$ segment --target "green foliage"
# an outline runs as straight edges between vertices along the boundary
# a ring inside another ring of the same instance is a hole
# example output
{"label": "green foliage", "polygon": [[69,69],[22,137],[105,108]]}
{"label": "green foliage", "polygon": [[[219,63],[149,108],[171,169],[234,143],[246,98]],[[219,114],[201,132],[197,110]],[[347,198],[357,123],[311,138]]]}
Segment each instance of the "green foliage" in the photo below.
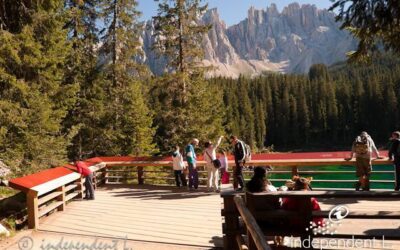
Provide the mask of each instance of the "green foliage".
{"label": "green foliage", "polygon": [[316,65],[312,66],[308,75],[280,75],[274,74],[251,78],[241,77],[237,80],[222,78],[211,79],[210,81],[222,87],[224,94],[224,105],[227,111],[224,121],[226,133],[237,135],[258,150],[263,151],[265,146],[273,145],[277,150],[310,149],[347,149],[356,135],[364,130],[368,131],[378,143],[385,144],[392,131],[398,129],[399,115],[398,104],[400,100],[400,59],[386,55],[382,57],[376,57],[372,64],[336,65],[329,69],[322,65]]}
{"label": "green foliage", "polygon": [[397,0],[335,0],[330,10],[336,10],[338,13],[336,20],[342,22],[341,28],[349,30],[359,41],[357,50],[350,53],[349,55],[351,60],[361,60],[370,59],[374,52],[378,51],[383,46],[385,50],[390,50],[399,53],[400,51],[400,2]]}
{"label": "green foliage", "polygon": [[62,28],[65,20],[62,10],[62,4],[58,1],[44,1],[43,6],[37,5],[29,16],[30,22],[23,26],[20,33],[13,34],[6,30],[0,30],[0,82],[1,86],[0,95],[0,137],[0,157],[9,165],[15,167],[25,166],[24,168],[31,166],[30,172],[36,169],[58,164],[65,159],[65,148],[68,142],[66,135],[62,133],[61,121],[65,117],[68,107],[68,100],[74,93],[73,86],[62,85],[64,74],[62,67],[70,50],[70,45],[67,39],[66,32]]}
{"label": "green foliage", "polygon": [[168,152],[174,148],[174,145],[184,145],[195,137],[203,142],[207,140],[216,140],[223,132],[223,128],[222,124],[225,117],[225,113],[223,107],[222,92],[218,84],[209,83],[201,78],[194,78],[190,82],[190,87],[188,94],[188,100],[183,107],[181,103],[181,96],[182,92],[179,92],[179,82],[176,78],[181,74],[168,74],[155,80],[153,88],[151,90],[152,106],[155,112],[155,122],[158,126],[156,136],[156,140],[161,152]]}
{"label": "green foliage", "polygon": [[207,9],[207,5],[201,6],[201,0],[177,0],[173,1],[163,0],[159,5],[159,11],[157,16],[153,18],[155,29],[156,42],[153,49],[161,56],[163,56],[168,60],[167,69],[170,73],[157,78],[152,89],[152,104],[156,112],[155,122],[158,126],[156,137],[161,152],[169,152],[176,144],[184,145],[195,137],[203,141],[216,139],[223,131],[224,110],[222,108],[222,94],[216,85],[212,85],[206,82],[203,76],[206,68],[200,64],[203,57],[202,42],[203,36],[211,27],[200,24],[199,19],[200,15]]}
{"label": "green foliage", "polygon": [[76,96],[72,99],[72,103],[67,116],[64,120],[63,125],[64,129],[70,136],[70,143],[68,147],[68,155],[70,159],[80,159],[94,154],[99,143],[96,139],[96,130],[101,119],[101,115],[104,109],[104,91],[99,80],[99,71],[97,67],[98,55],[95,48],[99,41],[98,34],[98,30],[96,26],[96,21],[99,17],[99,13],[95,10],[99,3],[99,0],[76,1],[78,0],[69,0],[65,3],[67,14],[67,26],[72,46],[72,50],[66,61],[66,75],[64,81],[66,85],[72,85],[76,86],[77,90]]}
{"label": "green foliage", "polygon": [[200,63],[203,56],[202,42],[203,36],[212,27],[200,24],[199,19],[202,14],[207,10],[208,5],[201,5],[202,0],[176,0],[172,1],[168,0],[154,0],[159,3],[158,15],[153,18],[154,21],[156,42],[154,45],[155,50],[168,58],[168,71],[178,71],[182,73],[186,72],[190,74],[198,74],[203,71],[204,67]]}
{"label": "green foliage", "polygon": [[101,68],[101,79],[103,83],[105,95],[105,104],[104,115],[101,119],[100,127],[97,128],[98,136],[101,147],[96,153],[107,155],[124,155],[128,154],[139,155],[152,154],[155,150],[153,142],[154,130],[152,127],[152,120],[153,114],[149,109],[143,95],[144,88],[138,79],[146,79],[147,75],[146,69],[141,65],[135,62],[134,57],[138,55],[139,39],[138,24],[137,19],[140,13],[136,10],[137,0],[121,1],[118,0],[110,1],[103,0],[101,5],[103,10],[102,15],[104,18],[106,27],[100,40],[103,44],[101,49],[106,57],[112,59]]}

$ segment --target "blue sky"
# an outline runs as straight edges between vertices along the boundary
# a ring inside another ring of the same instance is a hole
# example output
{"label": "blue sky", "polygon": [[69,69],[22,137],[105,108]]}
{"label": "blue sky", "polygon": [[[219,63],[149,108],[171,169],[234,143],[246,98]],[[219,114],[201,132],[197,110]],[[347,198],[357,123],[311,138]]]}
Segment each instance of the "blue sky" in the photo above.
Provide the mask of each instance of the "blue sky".
{"label": "blue sky", "polygon": [[[329,8],[331,4],[331,0],[205,0],[204,2],[209,2],[209,8],[217,7],[221,18],[225,21],[228,26],[239,22],[247,17],[247,10],[252,6],[253,6],[259,9],[264,8],[264,9],[272,3],[275,3],[281,12],[282,8],[293,2],[297,2],[300,4],[313,4],[320,8]],[[142,20],[147,20],[156,14],[158,4],[153,0],[138,0],[139,5],[139,9],[142,13]]]}

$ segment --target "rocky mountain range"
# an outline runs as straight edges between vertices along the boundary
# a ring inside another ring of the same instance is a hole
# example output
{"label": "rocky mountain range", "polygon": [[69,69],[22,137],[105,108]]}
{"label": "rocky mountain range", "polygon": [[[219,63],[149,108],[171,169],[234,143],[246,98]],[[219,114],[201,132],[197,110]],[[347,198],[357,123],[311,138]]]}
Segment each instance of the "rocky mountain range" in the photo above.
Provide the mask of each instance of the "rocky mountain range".
{"label": "rocky mountain range", "polygon": [[[202,22],[212,25],[212,28],[204,38],[203,45],[205,54],[204,65],[214,65],[214,70],[208,75],[217,76],[237,77],[241,74],[255,76],[267,71],[290,73],[306,73],[312,64],[321,63],[328,65],[344,60],[347,52],[355,49],[357,43],[349,33],[339,29],[339,24],[335,22],[334,13],[319,9],[314,5],[300,5],[296,3],[292,3],[279,12],[274,3],[265,9],[258,10],[252,7],[248,10],[247,18],[235,25],[228,27],[219,16],[217,9],[209,9],[202,18]],[[147,63],[155,74],[160,74],[164,71],[165,59],[157,57],[151,49],[153,38],[152,22],[148,21],[142,35],[144,54],[142,60]]]}

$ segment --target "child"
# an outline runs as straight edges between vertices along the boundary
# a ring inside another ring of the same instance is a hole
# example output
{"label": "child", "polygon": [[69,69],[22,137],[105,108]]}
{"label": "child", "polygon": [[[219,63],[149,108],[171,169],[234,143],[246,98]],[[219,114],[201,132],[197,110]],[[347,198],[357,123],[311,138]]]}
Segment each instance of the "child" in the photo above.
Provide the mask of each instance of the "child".
{"label": "child", "polygon": [[173,167],[176,184],[177,187],[184,186],[186,186],[186,181],[183,171],[185,169],[185,165],[183,159],[183,158],[179,150],[180,149],[178,145],[176,145],[175,150],[172,154],[173,162]]}
{"label": "child", "polygon": [[228,161],[226,153],[227,152],[223,149],[222,148],[219,152],[219,156],[218,158],[221,164],[221,167],[219,168],[220,172],[221,180],[221,184],[229,184],[229,178],[228,165]]}
{"label": "child", "polygon": [[[293,178],[294,184],[294,191],[309,191],[311,190],[310,183],[312,179],[313,178],[307,178],[296,176]],[[286,210],[295,211],[297,211],[302,204],[298,203],[303,201],[300,200],[291,198],[283,198],[282,203],[282,208]],[[321,209],[318,202],[316,198],[311,198],[312,208],[313,211],[320,211]],[[323,222],[323,218],[319,217],[318,218],[314,218],[313,221],[316,225],[321,225]],[[300,221],[298,221],[294,220],[293,222],[292,220],[292,226],[299,227],[305,226],[300,223]]]}

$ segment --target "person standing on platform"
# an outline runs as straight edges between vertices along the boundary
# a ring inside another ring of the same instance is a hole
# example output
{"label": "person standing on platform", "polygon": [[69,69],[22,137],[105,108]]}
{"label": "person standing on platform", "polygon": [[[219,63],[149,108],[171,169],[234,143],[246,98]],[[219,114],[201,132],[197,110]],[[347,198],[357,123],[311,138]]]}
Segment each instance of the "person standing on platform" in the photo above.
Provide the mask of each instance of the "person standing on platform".
{"label": "person standing on platform", "polygon": [[77,168],[78,173],[80,173],[85,179],[85,195],[84,199],[93,200],[95,199],[94,192],[93,178],[93,174],[92,172],[83,161],[77,161],[75,165]]}
{"label": "person standing on platform", "polygon": [[173,162],[173,167],[176,184],[177,187],[183,186],[187,186],[186,180],[184,175],[183,172],[184,168],[185,170],[185,166],[182,155],[179,150],[180,150],[179,146],[177,144],[175,150],[172,154]]}
{"label": "person standing on platform", "polygon": [[221,163],[218,158],[217,160],[216,152],[222,140],[223,136],[221,136],[218,140],[215,147],[211,141],[206,142],[204,146],[205,147],[204,154],[204,159],[206,163],[206,169],[208,174],[207,181],[207,185],[208,191],[220,192],[219,191],[219,168],[221,167]]}
{"label": "person standing on platform", "polygon": [[374,142],[370,135],[366,132],[362,132],[359,137],[358,135],[352,145],[352,151],[350,157],[344,160],[351,160],[355,154],[356,160],[356,174],[359,180],[356,184],[356,188],[357,192],[361,188],[365,191],[369,191],[370,187],[370,183],[369,180],[372,169],[372,165],[371,161],[373,151],[376,155],[377,159],[382,159],[379,154],[379,152],[376,147]]}
{"label": "person standing on platform", "polygon": [[220,149],[220,153],[218,158],[221,164],[220,170],[221,184],[229,184],[229,179],[228,164],[228,159],[226,153],[227,152],[223,149]]}
{"label": "person standing on platform", "polygon": [[391,145],[389,151],[389,160],[393,161],[395,169],[395,186],[394,190],[399,192],[400,188],[400,132],[398,131],[396,131],[392,133],[391,141]]}
{"label": "person standing on platform", "polygon": [[[233,169],[233,179],[234,181],[233,186],[236,191],[242,191],[244,187],[244,179],[242,171],[242,169],[245,163],[246,150],[244,142],[240,140],[235,136],[231,136],[230,139],[231,144],[234,148],[233,153],[234,153],[235,165]],[[237,187],[240,186],[239,188]]]}
{"label": "person standing on platform", "polygon": [[186,159],[188,164],[189,174],[189,190],[196,189],[198,188],[198,171],[196,167],[196,158],[195,147],[199,144],[199,140],[195,138],[185,147]]}

